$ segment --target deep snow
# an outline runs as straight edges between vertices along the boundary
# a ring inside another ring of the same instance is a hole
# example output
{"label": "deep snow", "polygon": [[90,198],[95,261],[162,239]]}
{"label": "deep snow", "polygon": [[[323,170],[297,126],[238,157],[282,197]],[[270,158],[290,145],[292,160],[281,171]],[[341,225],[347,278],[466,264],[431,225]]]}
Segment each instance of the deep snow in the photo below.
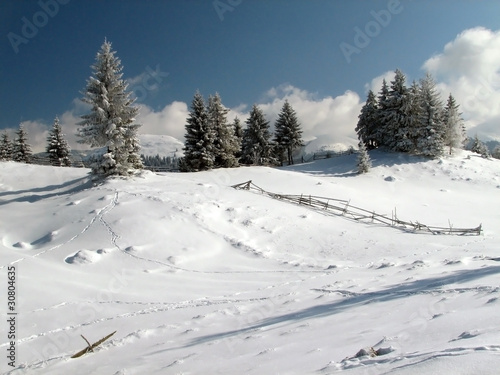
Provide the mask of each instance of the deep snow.
{"label": "deep snow", "polygon": [[[25,165],[9,162],[0,162],[0,233],[2,285],[7,283],[7,266],[14,264],[17,272],[17,323],[16,370],[10,368],[4,355],[0,361],[2,373],[77,374],[327,374],[341,372],[349,374],[496,374],[500,365],[500,253],[500,163],[464,151],[453,157],[431,160],[399,154],[371,153],[374,168],[366,175],[355,174],[355,154],[283,168],[247,167],[196,173],[154,174],[148,171],[130,180],[115,178],[93,186],[86,169]],[[274,193],[307,194],[350,200],[355,206],[436,226],[474,227],[482,223],[484,232],[479,236],[455,236],[412,233],[368,223],[356,223],[340,216],[330,216],[229,186],[249,180]],[[93,342],[116,330],[116,334],[93,352],[75,360],[69,357],[86,346],[80,334]],[[380,356],[354,358],[360,349],[378,348]],[[1,352],[8,351],[7,333],[1,333]],[[8,330],[4,315],[1,332]],[[6,287],[2,304],[6,306]]]}

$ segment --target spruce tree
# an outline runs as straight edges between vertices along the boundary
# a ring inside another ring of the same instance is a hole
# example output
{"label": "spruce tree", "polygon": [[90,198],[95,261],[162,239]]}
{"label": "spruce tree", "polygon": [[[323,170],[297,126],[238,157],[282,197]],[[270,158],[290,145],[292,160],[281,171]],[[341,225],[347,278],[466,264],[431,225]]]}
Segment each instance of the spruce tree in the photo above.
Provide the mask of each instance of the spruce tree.
{"label": "spruce tree", "polygon": [[246,121],[247,126],[244,131],[242,146],[242,159],[245,164],[266,165],[275,163],[275,159],[273,157],[273,147],[270,141],[271,135],[269,128],[269,121],[266,121],[264,114],[260,108],[254,104],[248,119]]}
{"label": "spruce tree", "polygon": [[475,153],[479,154],[484,158],[488,158],[490,155],[489,151],[487,147],[483,142],[479,140],[477,134],[476,134],[472,144],[471,151]]}
{"label": "spruce tree", "polygon": [[420,88],[419,84],[414,80],[410,89],[409,87],[407,100],[403,103],[403,110],[406,115],[406,120],[407,124],[405,126],[407,130],[408,143],[409,147],[409,152],[417,153],[419,139],[420,133],[420,125],[422,106],[421,108],[420,93]]}
{"label": "spruce tree", "polygon": [[303,146],[302,137],[302,131],[295,112],[287,100],[286,100],[279,114],[275,124],[275,136],[274,140],[275,144],[275,149],[277,152],[278,160],[282,162],[284,152],[286,153],[288,166],[293,164],[293,151],[299,147]]}
{"label": "spruce tree", "polygon": [[5,131],[2,135],[2,137],[0,141],[0,161],[8,161],[12,160],[13,156],[13,145],[11,141],[9,139],[7,132]]}
{"label": "spruce tree", "polygon": [[136,169],[142,169],[142,164],[139,153],[139,142],[137,136],[138,127],[142,126],[134,122],[139,108],[133,105],[134,101],[130,96],[131,92],[127,91],[127,83],[122,79],[123,73],[120,59],[116,57],[110,42],[105,41],[98,52],[95,63],[92,67],[93,75],[87,80],[87,84],[82,101],[90,105],[91,113],[81,116],[82,120],[79,124],[78,135],[82,139],[78,142],[88,144],[92,147],[106,147],[106,151],[92,166],[92,173],[99,176],[118,175],[129,175]]}
{"label": "spruce tree", "polygon": [[49,133],[47,140],[48,144],[46,150],[49,155],[50,160],[52,165],[57,166],[71,166],[70,155],[70,149],[67,142],[64,138],[61,127],[57,116],[54,121],[53,127]]}
{"label": "spruce tree", "polygon": [[491,155],[492,155],[492,157],[496,159],[500,159],[500,146],[496,146],[493,151]]}
{"label": "spruce tree", "polygon": [[371,166],[371,161],[369,157],[369,155],[365,146],[364,142],[360,141],[358,145],[359,147],[359,152],[357,160],[357,164],[358,172],[359,174],[366,173],[370,170]]}
{"label": "spruce tree", "polygon": [[233,124],[233,130],[235,143],[235,147],[237,150],[235,154],[237,160],[241,159],[241,151],[243,136],[244,131],[240,121],[238,117],[235,117]]}
{"label": "spruce tree", "polygon": [[444,110],[443,123],[445,131],[444,132],[444,145],[449,148],[449,153],[451,156],[453,148],[462,148],[464,141],[464,127],[463,120],[459,111],[459,106],[456,102],[453,96],[450,94],[445,108]]}
{"label": "spruce tree", "polygon": [[233,128],[227,122],[227,113],[230,111],[222,105],[221,98],[217,92],[214,96],[210,96],[208,100],[207,112],[209,128],[214,132],[214,167],[230,168],[238,166],[238,162],[235,155],[239,149],[234,135]]}
{"label": "spruce tree", "polygon": [[403,142],[407,136],[408,130],[402,126],[406,123],[405,118],[405,114],[402,110],[408,95],[408,90],[405,85],[406,76],[399,70],[396,70],[394,81],[391,81],[391,85],[385,99],[384,111],[380,115],[381,122],[383,123],[384,133],[382,139],[382,143],[392,151],[407,151]]}
{"label": "spruce tree", "polygon": [[191,110],[185,126],[186,131],[185,136],[184,157],[180,163],[180,169],[185,172],[192,171],[199,171],[212,169],[214,167],[215,155],[215,150],[214,146],[215,138],[215,134],[212,127],[209,125],[208,116],[203,97],[198,90],[194,96],[191,106]]}
{"label": "spruce tree", "polygon": [[417,151],[423,155],[431,157],[440,157],[444,152],[444,136],[443,113],[443,106],[436,90],[434,79],[428,73],[425,78],[421,80],[420,85],[419,97],[420,105],[420,111],[418,125],[418,134]]}
{"label": "spruce tree", "polygon": [[27,141],[27,134],[25,130],[23,125],[21,124],[18,131],[16,133],[17,137],[14,142],[13,147],[13,155],[12,159],[17,162],[26,163],[30,163],[32,155],[31,148]]}
{"label": "spruce tree", "polygon": [[383,146],[388,146],[384,142],[386,139],[386,132],[385,123],[387,104],[387,99],[389,95],[389,88],[385,79],[383,79],[382,86],[378,96],[377,111],[375,128],[373,134],[373,138],[378,147]]}
{"label": "spruce tree", "polygon": [[376,126],[377,124],[378,109],[378,105],[376,97],[372,90],[369,90],[368,94],[367,99],[361,110],[355,130],[360,140],[364,144],[367,149],[375,149],[378,145],[375,134],[377,130]]}

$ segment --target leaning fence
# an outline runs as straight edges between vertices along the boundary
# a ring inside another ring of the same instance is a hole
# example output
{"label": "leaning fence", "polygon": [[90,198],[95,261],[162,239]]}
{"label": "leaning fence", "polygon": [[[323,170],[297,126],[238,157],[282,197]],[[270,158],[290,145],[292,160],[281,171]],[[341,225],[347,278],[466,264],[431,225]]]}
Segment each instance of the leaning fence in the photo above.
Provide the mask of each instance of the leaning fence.
{"label": "leaning fence", "polygon": [[302,205],[319,212],[327,214],[346,217],[357,222],[373,223],[392,227],[406,231],[417,232],[428,232],[436,235],[440,234],[461,235],[480,235],[482,230],[482,224],[474,228],[455,228],[450,224],[446,227],[439,227],[426,225],[416,221],[416,222],[400,220],[397,216],[396,211],[393,211],[391,217],[351,205],[351,201],[310,195],[288,195],[269,192],[256,185],[250,180],[249,181],[234,185],[232,187],[239,190],[255,191],[271,198],[299,205]]}

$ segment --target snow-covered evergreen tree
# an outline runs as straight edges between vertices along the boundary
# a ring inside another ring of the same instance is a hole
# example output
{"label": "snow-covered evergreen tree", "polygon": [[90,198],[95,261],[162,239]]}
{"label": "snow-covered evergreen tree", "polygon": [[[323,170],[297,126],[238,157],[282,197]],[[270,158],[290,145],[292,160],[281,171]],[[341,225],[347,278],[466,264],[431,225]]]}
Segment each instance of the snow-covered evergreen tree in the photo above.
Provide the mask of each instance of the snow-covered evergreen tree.
{"label": "snow-covered evergreen tree", "polygon": [[7,132],[5,131],[2,135],[2,137],[0,141],[0,161],[8,161],[12,160],[13,156],[13,145],[8,136]]}
{"label": "snow-covered evergreen tree", "polygon": [[496,146],[492,152],[491,156],[496,159],[500,159],[500,146]]}
{"label": "snow-covered evergreen tree", "polygon": [[238,117],[235,117],[235,118],[232,125],[233,127],[233,131],[236,143],[235,146],[237,150],[235,154],[237,160],[241,159],[241,152],[243,136],[244,133],[243,128],[240,121]]}
{"label": "snow-covered evergreen tree", "polygon": [[478,154],[485,158],[491,157],[487,146],[480,140],[478,138],[477,134],[476,134],[471,147],[471,151]]}
{"label": "snow-covered evergreen tree", "polygon": [[191,110],[185,126],[186,133],[185,136],[184,157],[180,162],[180,167],[181,171],[199,171],[213,169],[215,160],[215,149],[214,145],[215,139],[215,133],[213,129],[209,124],[207,111],[203,97],[198,90],[194,96],[191,106]]}
{"label": "snow-covered evergreen tree", "polygon": [[365,146],[364,142],[360,141],[358,145],[359,147],[359,152],[357,160],[357,164],[358,172],[359,174],[366,173],[370,170],[371,166],[371,161],[369,155]]}
{"label": "snow-covered evergreen tree", "polygon": [[378,106],[376,97],[372,90],[369,90],[368,94],[367,99],[361,110],[360,114],[358,117],[359,119],[355,130],[361,142],[363,142],[367,149],[373,149],[378,146],[375,134],[377,130],[377,126]]}
{"label": "snow-covered evergreen tree", "polygon": [[422,109],[421,104],[420,88],[419,84],[414,80],[412,84],[408,91],[407,100],[404,101],[403,106],[403,111],[405,114],[406,125],[404,126],[407,130],[408,143],[409,147],[409,152],[418,153],[418,145],[420,133],[420,121],[422,117],[421,113]]}
{"label": "snow-covered evergreen tree", "polygon": [[302,137],[302,131],[295,112],[294,110],[287,100],[285,100],[284,104],[279,114],[275,124],[275,135],[274,139],[275,145],[275,149],[277,152],[278,159],[281,163],[283,159],[283,153],[286,153],[288,166],[293,164],[293,151],[299,147],[303,146]]}
{"label": "snow-covered evergreen tree", "polygon": [[227,113],[230,111],[222,105],[221,98],[217,92],[214,96],[210,96],[208,100],[207,111],[208,123],[215,136],[214,141],[214,167],[230,168],[238,166],[238,162],[236,158],[236,154],[239,148],[233,130],[232,126],[227,123]]}
{"label": "snow-covered evergreen tree", "polygon": [[49,155],[50,160],[52,165],[57,166],[71,166],[70,155],[70,149],[67,142],[64,137],[64,134],[62,134],[62,129],[57,116],[54,121],[53,127],[49,133],[47,140],[47,146],[46,150]]}
{"label": "snow-covered evergreen tree", "polygon": [[411,109],[411,99],[410,94],[405,84],[406,77],[398,68],[395,72],[395,77],[391,84],[388,94],[386,95],[384,109],[379,116],[383,124],[384,132],[382,139],[382,143],[391,150],[401,152],[408,152],[412,146],[409,137],[411,122],[409,118]]}
{"label": "snow-covered evergreen tree", "polygon": [[138,107],[134,106],[131,97],[131,92],[127,91],[127,83],[122,78],[122,67],[120,59],[116,57],[110,42],[105,41],[97,54],[95,63],[92,67],[93,75],[87,80],[87,84],[82,101],[90,105],[91,109],[90,113],[82,116],[82,120],[79,124],[78,134],[81,138],[79,142],[88,144],[92,147],[106,147],[106,151],[96,160],[92,166],[93,173],[100,176],[117,175],[129,175],[136,169],[142,169],[142,164],[139,152],[139,142],[137,136],[138,129],[141,125],[135,123],[135,117],[138,112]]}
{"label": "snow-covered evergreen tree", "polygon": [[420,85],[419,97],[420,105],[420,111],[418,125],[418,131],[417,152],[423,155],[431,157],[440,157],[444,152],[444,138],[443,111],[443,106],[436,89],[434,80],[430,74],[427,74],[425,78],[421,80]]}
{"label": "snow-covered evergreen tree", "polygon": [[378,147],[383,146],[388,146],[383,142],[387,138],[386,133],[385,123],[387,104],[387,99],[389,95],[389,88],[385,79],[383,79],[382,86],[380,91],[378,95],[377,110],[376,122],[375,127],[373,134],[373,138],[374,142]]}
{"label": "snow-covered evergreen tree", "polygon": [[274,164],[275,160],[273,157],[273,147],[270,141],[271,135],[269,128],[269,121],[266,121],[264,114],[260,108],[254,104],[248,119],[246,121],[247,126],[244,131],[242,146],[242,162],[249,164],[261,165]]}
{"label": "snow-covered evergreen tree", "polygon": [[444,145],[449,148],[449,153],[451,156],[453,148],[462,148],[465,140],[464,137],[464,125],[463,120],[459,111],[459,106],[456,102],[453,96],[450,94],[445,108],[444,110],[443,121],[445,129],[444,136]]}
{"label": "snow-covered evergreen tree", "polygon": [[27,141],[27,134],[25,130],[23,125],[21,124],[18,131],[16,132],[17,136],[14,142],[13,146],[13,150],[12,159],[17,162],[27,163],[31,162],[32,153],[31,148]]}

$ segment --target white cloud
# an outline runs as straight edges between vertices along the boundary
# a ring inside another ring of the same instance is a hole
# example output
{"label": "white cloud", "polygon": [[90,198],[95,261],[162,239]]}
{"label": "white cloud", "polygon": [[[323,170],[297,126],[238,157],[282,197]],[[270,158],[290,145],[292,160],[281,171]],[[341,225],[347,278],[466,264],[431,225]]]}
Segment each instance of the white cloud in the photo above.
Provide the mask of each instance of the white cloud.
{"label": "white cloud", "polygon": [[[53,122],[47,123],[41,120],[30,120],[21,122],[27,134],[27,139],[34,153],[44,152],[47,144],[47,139],[49,132],[53,125]],[[73,111],[66,111],[63,115],[59,116],[60,123],[66,140],[72,149],[87,149],[88,147],[77,143],[76,129],[77,129],[76,123],[80,121],[80,117],[73,114]],[[16,133],[19,128],[9,128],[4,130],[6,130],[11,140],[13,140],[17,137]]]}
{"label": "white cloud", "polygon": [[480,27],[466,30],[445,46],[443,52],[432,57],[423,64],[423,69],[430,71],[439,83],[438,88],[445,99],[451,92],[460,105],[470,135],[478,134],[480,138],[487,140],[495,139],[500,141],[500,30],[494,31]]}
{"label": "white cloud", "polygon": [[189,113],[187,104],[179,101],[175,101],[167,105],[161,111],[156,112],[151,108],[143,104],[139,105],[140,109],[139,114],[137,117],[137,123],[143,124],[138,133],[145,134],[150,134],[169,135],[179,139],[183,139],[185,132],[185,123]]}
{"label": "white cloud", "polygon": [[395,72],[393,71],[388,71],[372,79],[370,83],[365,84],[365,90],[367,94],[369,90],[371,90],[377,95],[380,91],[382,87],[383,80],[385,79],[387,84],[390,85],[392,80],[394,80]]}
{"label": "white cloud", "polygon": [[316,94],[295,87],[291,85],[283,85],[271,89],[266,93],[268,101],[259,105],[273,125],[282,107],[285,100],[288,100],[294,109],[301,124],[303,132],[303,139],[306,141],[313,141],[314,147],[318,148],[323,145],[332,145],[336,144],[357,145],[357,137],[354,129],[355,129],[362,103],[358,94],[351,91],[347,91],[343,94],[334,98],[330,96],[323,98],[317,98]]}
{"label": "white cloud", "polygon": [[[42,121],[38,120],[34,120],[30,121],[24,121],[19,124],[23,126],[27,135],[27,141],[31,148],[33,153],[43,152],[46,146],[48,134],[50,127]],[[20,128],[7,128],[2,130],[2,133],[6,132],[10,140],[13,141],[17,138],[17,132]]]}

